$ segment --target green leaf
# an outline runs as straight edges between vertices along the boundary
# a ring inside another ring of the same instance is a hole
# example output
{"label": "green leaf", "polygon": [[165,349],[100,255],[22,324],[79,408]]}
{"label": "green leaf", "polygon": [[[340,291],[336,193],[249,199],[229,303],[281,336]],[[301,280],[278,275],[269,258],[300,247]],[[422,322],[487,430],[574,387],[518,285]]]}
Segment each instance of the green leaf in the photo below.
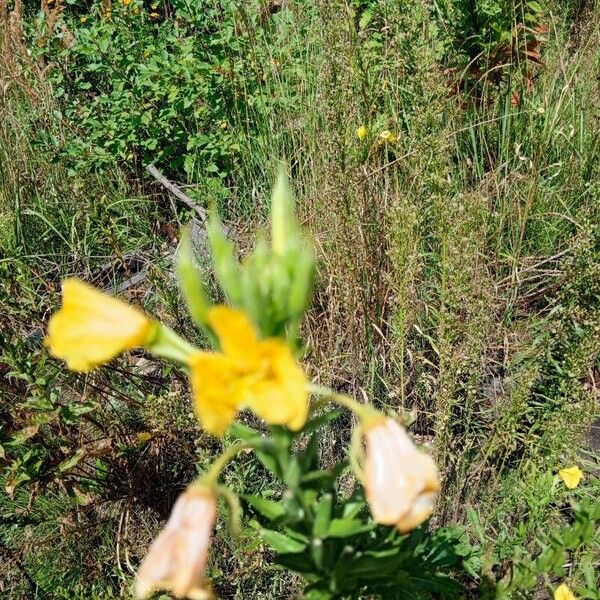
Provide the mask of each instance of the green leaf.
{"label": "green leaf", "polygon": [[[243,441],[254,442],[265,438],[259,432],[252,428],[236,421],[229,429],[229,433],[233,436]],[[281,477],[281,471],[279,463],[276,456],[268,452],[255,450],[255,455],[259,460],[267,469],[278,477]]]}
{"label": "green leaf", "polygon": [[231,426],[229,430],[230,435],[239,439],[243,441],[254,441],[259,439],[262,437],[260,432],[246,425],[236,421]]}
{"label": "green leaf", "polygon": [[195,324],[204,328],[207,321],[207,316],[209,305],[203,279],[198,267],[195,263],[193,255],[193,248],[189,228],[185,227],[182,231],[180,247],[177,257],[177,270],[179,278],[179,283],[185,299],[191,317]]}
{"label": "green leaf", "polygon": [[320,538],[325,537],[329,529],[331,520],[331,513],[333,501],[333,496],[330,492],[322,496],[315,510],[315,514],[313,526],[313,536]]}
{"label": "green leaf", "polygon": [[289,246],[294,240],[298,233],[298,227],[295,215],[294,204],[295,204],[294,195],[283,167],[280,167],[272,195],[271,210],[272,240],[272,246],[274,253],[279,255],[284,256]]}
{"label": "green leaf", "polygon": [[22,445],[38,433],[39,427],[38,425],[33,425],[20,430],[11,436],[6,444],[6,445],[11,446],[18,446]]}
{"label": "green leaf", "polygon": [[212,211],[209,220],[208,229],[214,267],[221,287],[232,304],[238,306],[242,303],[243,299],[239,264],[235,255],[235,249],[234,245],[226,236],[222,225],[216,211]]}
{"label": "green leaf", "polygon": [[282,554],[278,554],[275,558],[275,561],[286,568],[302,574],[308,581],[315,581],[319,579],[319,576],[315,574],[314,564],[311,557],[306,553],[286,553]]}
{"label": "green leaf", "polygon": [[339,409],[334,409],[316,417],[307,422],[303,428],[300,433],[304,434],[316,432],[328,424],[342,415],[343,411]]}
{"label": "green leaf", "polygon": [[330,524],[327,534],[328,537],[344,538],[349,537],[372,530],[375,525],[355,519],[333,519]]}
{"label": "green leaf", "polygon": [[244,500],[261,514],[268,519],[273,520],[279,519],[285,515],[285,510],[281,503],[271,500],[270,500],[258,495],[249,495],[251,494],[242,496]]}
{"label": "green leaf", "polygon": [[57,467],[58,473],[63,473],[70,470],[74,467],[84,458],[85,454],[83,450],[79,450],[72,455],[72,456],[65,460],[60,463]]}
{"label": "green leaf", "polygon": [[264,542],[270,546],[274,550],[279,553],[285,554],[286,553],[299,553],[305,551],[306,545],[287,536],[279,532],[267,529],[260,529],[259,532]]}

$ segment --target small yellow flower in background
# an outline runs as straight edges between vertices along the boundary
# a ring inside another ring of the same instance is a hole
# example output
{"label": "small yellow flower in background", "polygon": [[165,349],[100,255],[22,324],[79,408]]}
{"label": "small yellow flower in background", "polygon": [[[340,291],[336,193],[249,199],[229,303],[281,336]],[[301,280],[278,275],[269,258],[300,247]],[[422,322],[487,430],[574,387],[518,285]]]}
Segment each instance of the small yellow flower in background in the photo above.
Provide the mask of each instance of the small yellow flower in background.
{"label": "small yellow flower in background", "polygon": [[138,444],[142,445],[147,443],[148,442],[152,439],[152,435],[151,433],[147,431],[143,431],[136,434],[136,440]]}
{"label": "small yellow flower in background", "polygon": [[151,12],[149,16],[154,19],[158,18],[160,17],[159,13],[155,12]]}
{"label": "small yellow flower in background", "polygon": [[291,429],[298,430],[304,425],[308,412],[307,382],[304,373],[295,360],[290,349],[284,341],[274,338],[259,341],[256,330],[243,312],[224,306],[216,306],[209,310],[208,323],[219,339],[221,352],[215,353],[198,351],[191,354],[189,360],[196,412],[203,428],[213,435],[223,435],[240,409],[247,407],[270,424],[285,425]]}
{"label": "small yellow flower in background", "polygon": [[221,121],[220,128],[223,130],[227,129],[228,125],[227,122],[223,121],[222,123]]}
{"label": "small yellow flower in background", "polygon": [[583,473],[578,466],[571,466],[573,467],[566,468],[559,470],[558,474],[560,478],[565,484],[568,489],[573,489],[577,487],[581,481],[583,477]]}
{"label": "small yellow flower in background", "polygon": [[132,0],[121,0],[123,5],[125,6],[129,6],[127,5],[131,4]]}
{"label": "small yellow flower in background", "polygon": [[197,488],[188,488],[177,500],[166,525],[150,547],[149,551],[141,565],[136,578],[136,595],[138,599],[143,600],[157,590],[171,590],[177,598],[190,598],[198,600],[213,598],[209,585],[204,577],[212,531],[216,518],[217,510],[215,496],[209,489]]}
{"label": "small yellow flower in background", "polygon": [[365,425],[366,451],[364,473],[364,483],[365,491],[372,515],[376,522],[387,525],[395,525],[400,532],[405,533],[417,527],[431,515],[439,485],[437,470],[433,460],[430,456],[418,450],[402,426],[392,419],[382,416]]}
{"label": "small yellow flower in background", "polygon": [[368,129],[363,125],[362,125],[356,130],[356,134],[360,141],[364,140],[367,137],[368,133]]}
{"label": "small yellow flower in background", "polygon": [[395,134],[394,134],[389,130],[385,130],[381,132],[379,136],[382,141],[389,144],[394,144],[397,140],[397,138]]}
{"label": "small yellow flower in background", "polygon": [[80,23],[84,24],[85,23],[88,21],[89,17],[87,16],[84,16],[80,17]]}
{"label": "small yellow flower in background", "polygon": [[77,279],[71,278],[63,282],[63,306],[52,317],[49,323],[46,344],[53,355],[66,361],[69,369],[76,371],[88,371],[99,365],[107,362],[122,352],[143,345],[152,337],[154,330],[154,323],[140,311],[108,295]]}
{"label": "small yellow flower in background", "polygon": [[554,595],[554,600],[578,600],[574,594],[567,585],[563,583],[555,590]]}

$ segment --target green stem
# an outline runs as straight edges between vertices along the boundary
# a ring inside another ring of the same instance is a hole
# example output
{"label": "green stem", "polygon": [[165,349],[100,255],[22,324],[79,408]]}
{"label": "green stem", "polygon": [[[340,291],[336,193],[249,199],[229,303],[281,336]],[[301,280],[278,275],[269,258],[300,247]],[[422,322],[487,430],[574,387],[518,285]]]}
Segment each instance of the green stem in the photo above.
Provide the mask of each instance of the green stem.
{"label": "green stem", "polygon": [[197,480],[199,484],[205,487],[215,487],[222,471],[230,461],[234,458],[243,450],[255,447],[256,444],[249,442],[238,442],[227,448],[211,465],[206,473]]}
{"label": "green stem", "polygon": [[380,413],[369,404],[362,404],[352,397],[338,393],[327,387],[309,384],[309,389],[310,393],[321,397],[311,405],[311,410],[314,411],[330,403],[334,403],[343,406],[356,414],[362,420],[368,420],[374,417],[379,417]]}

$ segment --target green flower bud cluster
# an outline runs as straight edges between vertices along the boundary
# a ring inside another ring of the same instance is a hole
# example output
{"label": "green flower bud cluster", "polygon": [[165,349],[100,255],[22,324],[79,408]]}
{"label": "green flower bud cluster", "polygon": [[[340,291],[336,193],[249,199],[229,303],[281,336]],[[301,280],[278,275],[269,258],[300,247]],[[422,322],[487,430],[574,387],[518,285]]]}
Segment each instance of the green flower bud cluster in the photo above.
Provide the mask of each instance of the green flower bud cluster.
{"label": "green flower bud cluster", "polygon": [[[211,212],[208,227],[208,237],[214,271],[229,304],[244,311],[257,326],[262,337],[285,337],[293,344],[297,344],[297,334],[300,321],[309,303],[314,279],[314,252],[308,236],[302,231],[296,216],[294,195],[284,171],[279,170],[271,201],[271,222],[270,241],[264,231],[259,232],[253,252],[240,261],[235,244],[228,238],[216,211]],[[179,255],[178,268],[181,285],[192,317],[198,325],[205,326],[209,306],[204,281],[193,260],[192,246],[188,234],[184,233]]]}

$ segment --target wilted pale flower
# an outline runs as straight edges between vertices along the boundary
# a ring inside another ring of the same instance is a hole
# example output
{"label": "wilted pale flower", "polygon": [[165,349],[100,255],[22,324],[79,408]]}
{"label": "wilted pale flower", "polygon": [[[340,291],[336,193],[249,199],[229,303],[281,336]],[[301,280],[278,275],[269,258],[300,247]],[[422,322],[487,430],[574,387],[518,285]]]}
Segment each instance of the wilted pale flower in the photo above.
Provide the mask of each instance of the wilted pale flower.
{"label": "wilted pale flower", "polygon": [[578,600],[574,594],[567,585],[563,583],[555,590],[554,595],[554,600]]}
{"label": "wilted pale flower", "polygon": [[177,500],[167,523],[152,545],[138,572],[136,580],[136,594],[138,599],[143,600],[157,590],[170,590],[178,598],[189,598],[193,600],[202,600],[212,598],[210,587],[204,577],[210,539],[216,516],[216,501],[212,492],[207,488],[193,487],[183,493]]}
{"label": "wilted pale flower", "polygon": [[430,456],[419,451],[408,436],[404,428],[391,418],[376,418],[365,426],[366,450],[364,475],[366,496],[374,519],[381,524],[394,525],[403,533],[416,528],[432,514],[436,494],[439,488],[437,472],[434,462]]}
{"label": "wilted pale flower", "polygon": [[362,125],[361,126],[357,128],[356,133],[357,137],[362,141],[366,138],[368,134],[368,130],[366,126]]}
{"label": "wilted pale flower", "polygon": [[66,361],[69,369],[77,371],[87,371],[110,360],[125,350],[144,345],[154,334],[154,323],[140,311],[115,298],[108,295],[77,279],[66,279],[63,284],[63,306],[50,319],[46,344],[53,355]]}
{"label": "wilted pale flower", "polygon": [[578,466],[572,466],[572,467],[561,469],[558,473],[560,478],[565,484],[568,489],[572,489],[576,488],[579,484],[583,477],[583,473]]}

